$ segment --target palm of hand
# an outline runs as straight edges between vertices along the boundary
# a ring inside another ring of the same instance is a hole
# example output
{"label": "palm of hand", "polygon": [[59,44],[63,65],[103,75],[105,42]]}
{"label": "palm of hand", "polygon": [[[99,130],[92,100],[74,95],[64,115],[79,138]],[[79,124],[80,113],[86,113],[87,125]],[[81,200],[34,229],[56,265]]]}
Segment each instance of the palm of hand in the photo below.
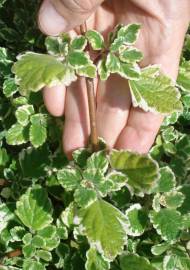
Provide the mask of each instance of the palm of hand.
{"label": "palm of hand", "polygon": [[[179,3],[179,0],[171,1],[154,1],[150,1],[147,7],[147,0],[116,1],[112,0],[104,3],[97,10],[88,20],[88,29],[94,28],[106,35],[117,23],[122,23],[126,24],[136,22],[142,24],[142,30],[137,43],[137,47],[144,53],[144,59],[141,65],[157,64],[161,64],[163,71],[175,79],[177,75],[179,60],[185,32],[188,24],[189,14],[183,14],[183,20],[181,20],[180,11],[183,4],[188,11],[188,1],[184,0]],[[140,152],[147,152],[151,146],[154,140],[163,119],[162,116],[144,112],[137,108],[131,108],[131,101],[126,80],[114,75],[110,77],[106,83],[97,83],[96,91],[97,95],[97,123],[99,136],[103,137],[106,141],[110,148],[114,147],[119,148],[126,148]],[[65,106],[63,102],[65,95],[65,91],[62,86],[57,86],[54,90],[47,88],[44,91],[44,99],[49,111],[58,116],[62,112],[64,106],[65,122],[65,127],[63,139],[64,148],[67,153],[71,153],[75,149],[86,145],[90,131],[89,124],[86,91],[84,81],[80,80],[70,86],[67,92]]]}

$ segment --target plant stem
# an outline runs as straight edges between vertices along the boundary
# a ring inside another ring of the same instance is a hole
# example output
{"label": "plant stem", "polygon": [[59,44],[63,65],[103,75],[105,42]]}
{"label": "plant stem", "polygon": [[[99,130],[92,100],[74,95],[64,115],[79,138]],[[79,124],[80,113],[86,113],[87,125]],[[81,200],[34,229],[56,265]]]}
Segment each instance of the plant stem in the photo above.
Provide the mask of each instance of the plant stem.
{"label": "plant stem", "polygon": [[[97,131],[96,114],[96,106],[94,90],[94,80],[90,78],[85,78],[86,82],[87,94],[88,98],[89,116],[90,120],[91,138],[92,150],[95,152],[99,150],[98,135]],[[84,35],[86,33],[87,29],[86,23],[83,23],[80,27],[81,34],[83,34]],[[89,50],[89,47],[88,48]]]}
{"label": "plant stem", "polygon": [[10,183],[8,181],[4,179],[0,179],[0,187],[4,187],[8,185]]}
{"label": "plant stem", "polygon": [[20,249],[16,249],[16,250],[10,252],[5,255],[9,258],[17,257],[21,255],[22,255],[22,251]]}

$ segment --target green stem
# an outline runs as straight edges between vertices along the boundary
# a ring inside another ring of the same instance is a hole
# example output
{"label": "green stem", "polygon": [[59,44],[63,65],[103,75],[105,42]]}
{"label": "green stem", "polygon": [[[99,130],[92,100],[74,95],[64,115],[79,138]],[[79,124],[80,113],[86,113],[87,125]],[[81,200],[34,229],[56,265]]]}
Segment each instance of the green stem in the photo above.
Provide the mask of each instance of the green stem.
{"label": "green stem", "polygon": [[[94,84],[94,80],[90,78],[85,78],[86,82],[87,94],[88,98],[89,116],[90,120],[91,138],[92,150],[95,152],[99,150],[98,135],[97,131],[96,114],[96,106],[95,97]],[[85,35],[85,34],[87,30],[86,23],[85,23],[80,26],[81,34]],[[89,46],[88,49],[89,51]]]}

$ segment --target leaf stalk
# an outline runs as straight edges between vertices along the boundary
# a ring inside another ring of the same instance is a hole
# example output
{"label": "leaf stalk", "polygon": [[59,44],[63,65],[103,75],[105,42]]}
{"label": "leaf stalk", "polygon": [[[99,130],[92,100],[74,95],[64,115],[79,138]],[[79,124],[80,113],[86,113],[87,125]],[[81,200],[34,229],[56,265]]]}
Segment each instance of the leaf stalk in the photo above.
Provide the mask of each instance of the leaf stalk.
{"label": "leaf stalk", "polygon": [[[94,84],[94,80],[90,78],[85,78],[87,91],[88,101],[89,112],[90,124],[91,136],[91,140],[92,150],[95,152],[99,150],[98,136],[96,118],[96,106],[95,97]],[[87,28],[86,23],[83,23],[80,27],[81,34],[84,35],[86,34]],[[89,46],[88,49],[89,51]]]}

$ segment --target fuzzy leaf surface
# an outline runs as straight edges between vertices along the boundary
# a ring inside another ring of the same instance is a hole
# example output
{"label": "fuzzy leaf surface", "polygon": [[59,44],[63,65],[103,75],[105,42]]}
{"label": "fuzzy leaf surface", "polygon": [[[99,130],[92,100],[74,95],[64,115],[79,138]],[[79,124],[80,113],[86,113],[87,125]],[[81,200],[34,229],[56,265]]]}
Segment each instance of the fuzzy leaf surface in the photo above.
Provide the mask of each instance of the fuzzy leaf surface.
{"label": "fuzzy leaf surface", "polygon": [[179,212],[175,210],[171,209],[162,209],[158,212],[152,211],[150,214],[150,218],[151,222],[159,235],[161,235],[162,239],[166,241],[174,241],[178,238],[180,230],[181,230],[182,222],[182,218]]}
{"label": "fuzzy leaf surface", "polygon": [[156,268],[154,268],[146,258],[138,256],[139,255],[133,254],[125,254],[121,256],[120,261],[121,270],[140,270],[138,269],[145,270],[156,270]]}
{"label": "fuzzy leaf surface", "polygon": [[16,76],[16,81],[20,86],[20,91],[23,95],[28,94],[28,91],[36,92],[40,90],[45,86],[53,86],[61,83],[67,86],[72,82],[76,80],[76,76],[72,70],[64,64],[59,61],[54,57],[50,55],[46,55],[29,52],[17,58],[19,59],[14,65],[12,70]]}
{"label": "fuzzy leaf surface", "polygon": [[82,219],[81,223],[84,227],[84,232],[87,237],[89,242],[91,246],[95,247],[100,253],[104,255],[104,257],[111,261],[119,254],[122,252],[124,244],[126,243],[127,236],[126,234],[125,227],[127,222],[125,217],[118,209],[114,207],[110,204],[102,200],[97,200],[87,208],[85,210],[81,210],[79,214],[80,218]]}
{"label": "fuzzy leaf surface", "polygon": [[157,112],[163,114],[169,114],[173,112],[182,110],[182,104],[180,101],[180,94],[175,85],[173,81],[168,77],[160,73],[159,69],[155,70],[155,72],[151,72],[156,68],[151,66],[143,69],[139,80],[131,81],[129,83],[130,88],[132,97],[133,106],[142,108],[143,110],[153,112]]}
{"label": "fuzzy leaf surface", "polygon": [[110,267],[109,262],[105,261],[102,257],[96,250],[95,248],[92,248],[88,250],[86,255],[87,259],[85,266],[85,269],[88,270],[106,270],[110,269]]}
{"label": "fuzzy leaf surface", "polygon": [[95,50],[100,50],[104,48],[104,39],[102,35],[98,32],[94,30],[88,30],[85,35],[88,40],[90,44],[94,51]]}
{"label": "fuzzy leaf surface", "polygon": [[127,175],[128,179],[128,184],[133,187],[133,188],[146,193],[149,192],[150,188],[154,185],[159,175],[158,172],[158,166],[156,162],[148,155],[142,155],[135,153],[127,151],[119,151],[113,150],[110,156],[110,163],[112,167],[113,168]]}
{"label": "fuzzy leaf surface", "polygon": [[17,203],[16,210],[16,214],[20,219],[23,223],[23,224],[29,228],[34,230],[38,230],[42,229],[48,225],[52,222],[52,215],[51,217],[52,210],[52,206],[46,192],[41,186],[37,185],[32,188],[29,188],[26,193],[22,195]]}

